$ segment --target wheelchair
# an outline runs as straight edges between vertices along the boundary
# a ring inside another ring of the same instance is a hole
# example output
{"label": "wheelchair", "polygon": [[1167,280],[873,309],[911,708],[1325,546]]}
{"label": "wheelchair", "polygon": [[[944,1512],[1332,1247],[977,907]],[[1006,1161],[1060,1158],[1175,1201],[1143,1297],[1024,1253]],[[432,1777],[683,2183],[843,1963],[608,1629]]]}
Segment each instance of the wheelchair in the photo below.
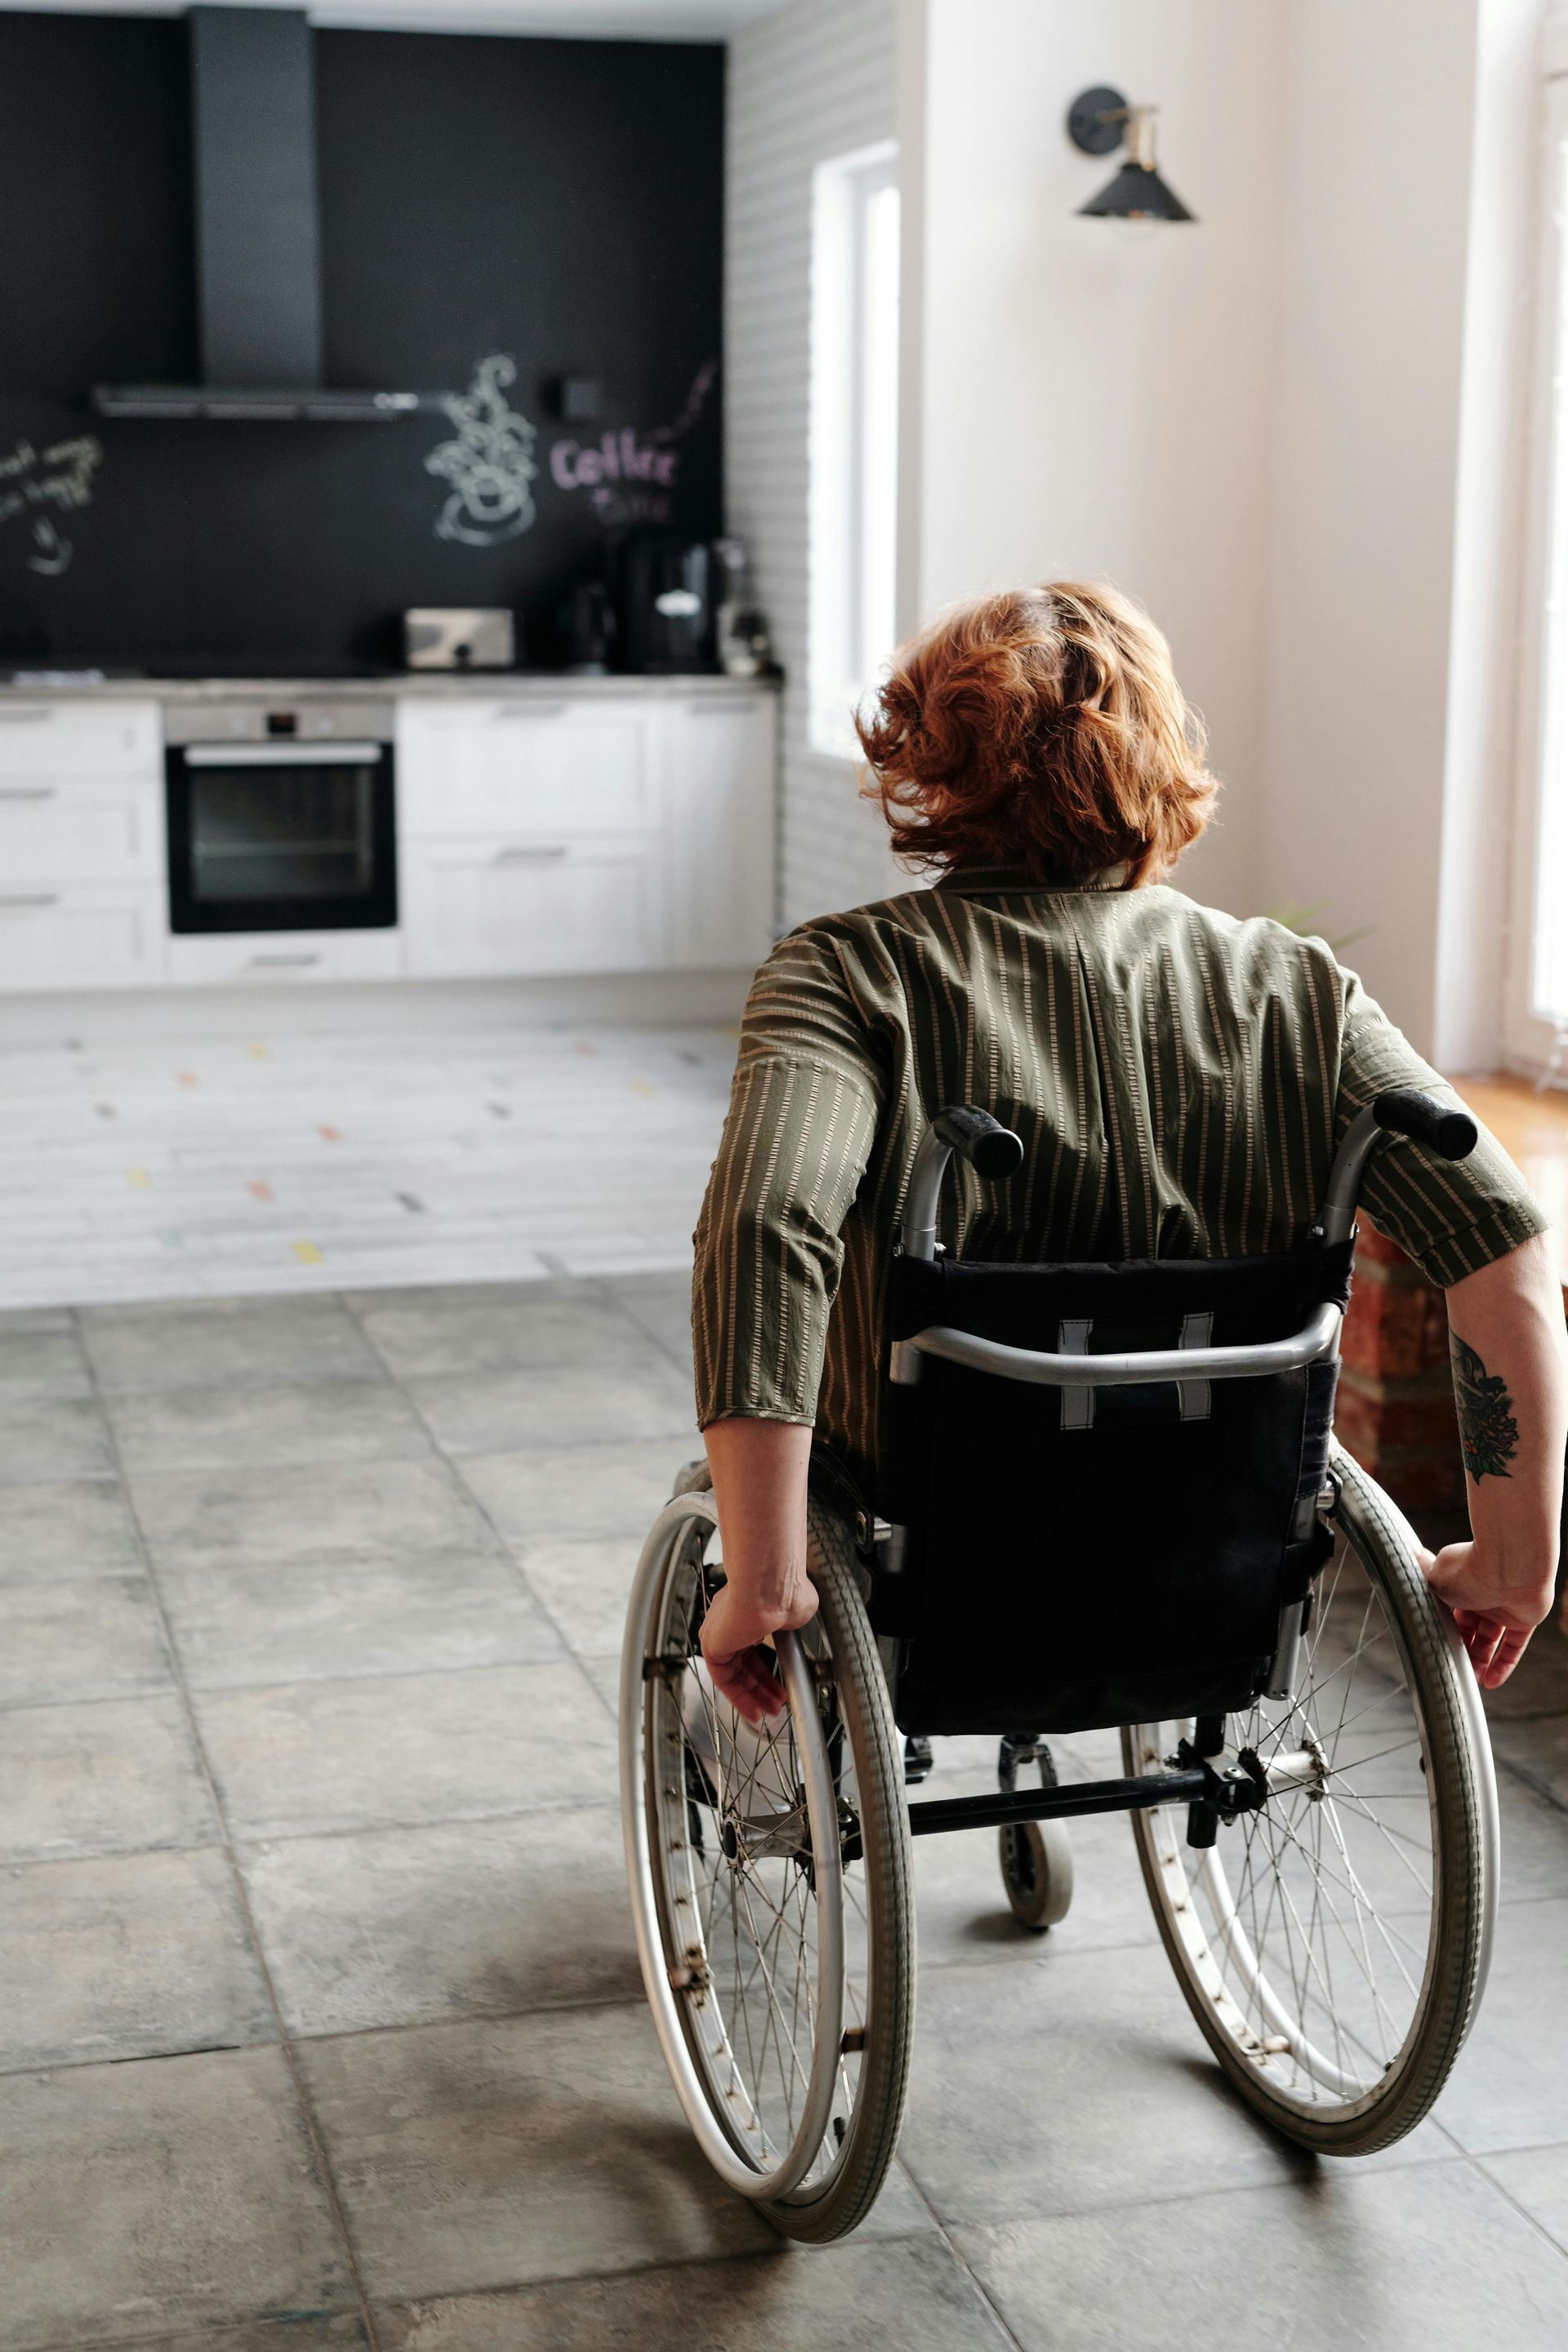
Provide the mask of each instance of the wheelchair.
{"label": "wheelchair", "polygon": [[[916,1985],[910,1838],[980,1827],[998,1832],[1005,1891],[1023,1930],[1046,1931],[1071,1902],[1070,1820],[1091,1812],[1127,1811],[1159,1933],[1195,2023],[1239,2097],[1293,2142],[1341,2158],[1376,2152],[1410,2132],[1433,2105],[1464,2042],[1485,1982],[1499,1884],[1497,1801],[1487,1727],[1468,1657],[1424,1580],[1405,1518],[1333,1438],[1332,1410],[1362,1171],[1386,1132],[1406,1134],[1449,1160],[1475,1148],[1472,1119],[1404,1088],[1358,1115],[1335,1158],[1319,1222],[1300,1250],[1273,1257],[1061,1266],[948,1258],[935,1238],[940,1186],[953,1153],[994,1182],[1021,1164],[1022,1143],[984,1110],[950,1108],[921,1139],[890,1276],[879,1488],[873,1504],[825,1454],[814,1457],[807,1515],[816,1618],[773,1643],[788,1713],[752,1728],[714,1693],[698,1648],[702,1616],[723,1575],[706,1465],[689,1465],[644,1545],[629,1606],[620,1683],[621,1787],[628,1872],[642,1973],[666,2062],[689,2122],[713,2168],[789,2238],[826,2242],[855,2229],[875,2201],[898,2140],[909,2079]],[[910,1801],[938,1736],[997,1736],[995,1794]],[[1047,1737],[1119,1727],[1121,1777],[1058,1780]]]}

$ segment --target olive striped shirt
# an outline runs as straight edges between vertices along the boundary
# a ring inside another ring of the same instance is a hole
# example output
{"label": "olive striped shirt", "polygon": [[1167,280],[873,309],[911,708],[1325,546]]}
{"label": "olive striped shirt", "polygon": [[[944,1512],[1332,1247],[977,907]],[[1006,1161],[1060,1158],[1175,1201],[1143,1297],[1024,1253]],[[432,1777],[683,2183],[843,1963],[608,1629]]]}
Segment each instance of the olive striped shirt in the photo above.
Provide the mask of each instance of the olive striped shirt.
{"label": "olive striped shirt", "polygon": [[[812,1423],[862,1477],[875,1465],[882,1295],[916,1146],[931,1116],[958,1101],[984,1108],[1023,1137],[1026,1157],[1017,1176],[992,1185],[956,1160],[944,1190],[940,1234],[949,1251],[975,1257],[1062,1261],[1255,1255],[1290,1249],[1310,1227],[1336,1143],[1353,1116],[1385,1087],[1413,1084],[1457,1099],[1321,940],[1203,908],[1164,885],[1124,891],[1120,870],[1085,885],[1030,883],[1018,870],[970,868],[884,902],[806,922],[782,940],[757,973],[744,1013],[731,1105],[696,1235],[693,1318],[699,1423],[742,1415]],[[1486,1131],[1469,1160],[1449,1164],[1401,1138],[1372,1160],[1363,1196],[1370,1216],[1442,1286],[1506,1254],[1546,1224],[1513,1164]]]}

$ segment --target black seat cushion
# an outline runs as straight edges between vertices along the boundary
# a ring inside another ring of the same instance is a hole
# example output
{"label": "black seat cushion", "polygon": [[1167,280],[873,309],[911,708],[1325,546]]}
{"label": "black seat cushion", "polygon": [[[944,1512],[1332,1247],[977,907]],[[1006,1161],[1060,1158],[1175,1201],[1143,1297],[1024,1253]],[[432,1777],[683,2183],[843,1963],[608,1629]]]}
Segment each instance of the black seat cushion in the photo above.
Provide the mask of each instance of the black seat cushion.
{"label": "black seat cushion", "polygon": [[[906,1732],[1066,1731],[1246,1706],[1262,1687],[1286,1594],[1304,1591],[1317,1551],[1290,1534],[1299,1498],[1322,1484],[1337,1366],[1258,1379],[1215,1381],[1185,1396],[1174,1382],[1095,1391],[1089,1421],[1055,1388],[1021,1384],[925,1356],[918,1386],[885,1388],[878,1503],[883,1515],[909,1531],[904,1571],[879,1579],[873,1601],[877,1628],[905,1642],[896,1712]],[[1014,1345],[1058,1352],[1063,1321],[1088,1322],[1090,1353],[1177,1347],[1188,1315],[1209,1315],[1215,1346],[1282,1338],[1301,1328],[1322,1299],[1348,1296],[1349,1245],[1288,1257],[1068,1266],[897,1260],[889,1286],[890,1338],[942,1323]]]}

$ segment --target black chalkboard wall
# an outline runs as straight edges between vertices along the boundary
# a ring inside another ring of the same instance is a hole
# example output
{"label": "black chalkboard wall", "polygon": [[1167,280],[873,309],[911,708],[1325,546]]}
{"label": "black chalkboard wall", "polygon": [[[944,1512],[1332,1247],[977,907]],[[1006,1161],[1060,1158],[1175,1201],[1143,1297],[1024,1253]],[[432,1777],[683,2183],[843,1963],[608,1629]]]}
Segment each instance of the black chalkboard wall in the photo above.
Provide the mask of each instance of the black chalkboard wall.
{"label": "black chalkboard wall", "polygon": [[[656,529],[708,538],[720,530],[723,54],[720,47],[325,31],[315,34],[327,383],[447,392],[519,414],[531,520],[465,503],[462,429],[441,415],[385,425],[111,421],[94,417],[81,396],[92,382],[190,382],[196,373],[187,46],[183,20],[0,14],[0,213],[7,257],[0,314],[0,658],[156,667],[161,657],[395,661],[398,615],[408,605],[512,604],[540,653],[562,594],[602,570],[628,532]],[[567,372],[599,379],[604,408],[590,425],[560,421],[546,388]],[[454,441],[445,473],[426,461]],[[616,469],[595,454],[609,432]]]}

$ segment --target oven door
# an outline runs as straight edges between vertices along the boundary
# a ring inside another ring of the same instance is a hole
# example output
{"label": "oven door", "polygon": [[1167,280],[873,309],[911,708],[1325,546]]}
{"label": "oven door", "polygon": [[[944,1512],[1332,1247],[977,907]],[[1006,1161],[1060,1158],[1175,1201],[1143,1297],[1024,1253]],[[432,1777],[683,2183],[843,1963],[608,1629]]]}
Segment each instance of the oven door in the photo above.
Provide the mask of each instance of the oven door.
{"label": "oven door", "polygon": [[173,746],[166,756],[171,929],[177,934],[392,927],[397,919],[392,745],[374,741],[311,742],[289,741]]}

